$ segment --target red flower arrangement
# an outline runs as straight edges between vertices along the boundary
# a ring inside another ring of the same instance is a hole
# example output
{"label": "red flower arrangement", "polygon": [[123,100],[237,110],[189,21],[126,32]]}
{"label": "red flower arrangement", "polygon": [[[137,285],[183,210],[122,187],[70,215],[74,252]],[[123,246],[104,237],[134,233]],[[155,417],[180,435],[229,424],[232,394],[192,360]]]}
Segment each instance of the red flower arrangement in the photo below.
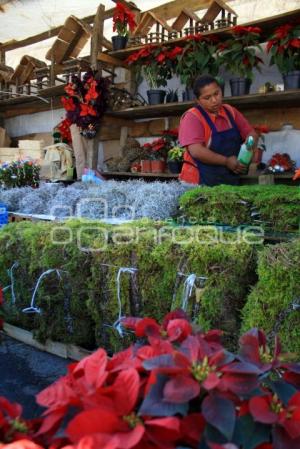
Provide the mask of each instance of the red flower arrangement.
{"label": "red flower arrangement", "polygon": [[80,128],[83,135],[88,138],[93,138],[95,135],[99,126],[101,117],[102,117],[107,107],[109,93],[108,89],[109,83],[108,79],[101,78],[96,80],[95,72],[89,71],[84,75],[82,79],[76,76],[73,76],[71,81],[65,88],[66,96],[61,98],[62,103],[66,111],[66,120],[71,124],[75,124]]}
{"label": "red flower arrangement", "polygon": [[71,134],[70,127],[72,123],[71,122],[69,119],[63,119],[57,126],[57,128],[61,136],[61,141],[67,144],[68,144],[72,143],[72,139]]}
{"label": "red flower arrangement", "polygon": [[143,146],[144,150],[146,150],[148,154],[148,158],[154,160],[166,160],[168,155],[169,150],[176,145],[177,140],[178,136],[178,129],[171,129],[169,130],[165,130],[161,131],[162,137],[158,139],[156,139],[150,143],[145,143]]}
{"label": "red flower arrangement", "polygon": [[[0,449],[40,449],[33,442],[50,449],[174,449],[182,447],[193,449],[294,449],[300,447],[300,364],[285,362],[277,338],[273,353],[269,350],[264,333],[256,329],[252,329],[241,337],[239,354],[235,355],[225,350],[221,342],[222,331],[212,330],[205,333],[192,327],[183,311],[179,310],[168,313],[161,324],[150,318],[125,318],[120,321],[123,327],[134,332],[140,342],[109,358],[103,348],[77,363],[70,364],[68,374],[37,395],[37,402],[46,409],[38,429],[35,433],[27,431],[32,441],[20,440],[17,447],[4,444]],[[19,439],[20,435],[11,433],[11,441]],[[3,415],[0,401],[0,433]],[[6,443],[9,438],[0,434],[0,440]],[[57,437],[64,428],[64,438]],[[5,418],[4,423],[12,424],[12,420]]]}
{"label": "red flower arrangement", "polygon": [[[118,35],[123,36],[127,36],[129,32],[133,32],[134,31],[136,27],[135,16],[129,8],[123,4],[119,2],[117,2],[114,13],[113,18],[113,31],[116,31]],[[128,29],[129,26],[129,31]]]}
{"label": "red flower arrangement", "polygon": [[294,162],[291,160],[290,156],[286,153],[275,153],[272,157],[268,162],[268,169],[272,172],[283,172],[292,170],[294,166]]}
{"label": "red flower arrangement", "polygon": [[271,55],[270,65],[276,64],[280,72],[285,75],[289,72],[300,69],[300,24],[285,24],[275,29],[274,33],[270,37],[267,44],[267,50]]}

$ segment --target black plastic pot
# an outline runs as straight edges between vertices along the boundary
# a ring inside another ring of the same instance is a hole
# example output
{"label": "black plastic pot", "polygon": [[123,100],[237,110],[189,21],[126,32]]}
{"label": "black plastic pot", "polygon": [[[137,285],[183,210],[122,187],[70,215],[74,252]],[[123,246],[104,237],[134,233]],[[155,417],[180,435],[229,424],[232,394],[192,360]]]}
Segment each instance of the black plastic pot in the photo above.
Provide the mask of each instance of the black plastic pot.
{"label": "black plastic pot", "polygon": [[178,102],[178,94],[175,92],[173,92],[169,93],[171,92],[167,93],[166,98],[166,103]]}
{"label": "black plastic pot", "polygon": [[297,70],[289,72],[285,75],[283,75],[284,85],[284,90],[295,89],[296,89],[300,88],[300,70]]}
{"label": "black plastic pot", "polygon": [[234,96],[240,96],[249,94],[250,89],[251,85],[251,80],[247,78],[244,78],[236,77],[231,79],[230,78],[231,95]]}
{"label": "black plastic pot", "polygon": [[164,103],[166,92],[165,90],[155,89],[149,89],[151,90],[147,90],[147,94],[148,100],[149,105],[155,105]]}
{"label": "black plastic pot", "polygon": [[182,97],[183,101],[192,101],[196,99],[194,98],[196,98],[192,88],[186,88],[184,92],[183,90]]}
{"label": "black plastic pot", "polygon": [[167,161],[168,168],[171,173],[176,174],[180,173],[182,168],[183,163],[180,161],[174,160],[171,160]]}
{"label": "black plastic pot", "polygon": [[113,50],[115,51],[120,50],[126,48],[127,43],[128,39],[128,37],[127,36],[123,36],[115,35],[116,36],[112,36],[112,42]]}

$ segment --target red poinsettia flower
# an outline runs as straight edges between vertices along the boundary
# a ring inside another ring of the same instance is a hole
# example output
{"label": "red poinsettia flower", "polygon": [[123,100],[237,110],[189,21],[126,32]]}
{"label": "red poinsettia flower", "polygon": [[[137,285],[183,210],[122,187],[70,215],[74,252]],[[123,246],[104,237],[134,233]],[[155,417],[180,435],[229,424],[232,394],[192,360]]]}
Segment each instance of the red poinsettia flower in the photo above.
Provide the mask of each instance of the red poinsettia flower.
{"label": "red poinsettia flower", "polygon": [[238,26],[233,27],[232,30],[234,34],[241,35],[246,35],[250,33],[257,34],[261,34],[262,29],[258,27],[244,26],[236,25]]}
{"label": "red poinsettia flower", "polygon": [[288,46],[296,48],[300,48],[300,39],[298,38],[294,38],[290,40],[289,39]]}
{"label": "red poinsettia flower", "polygon": [[177,310],[167,314],[162,325],[159,325],[154,319],[148,318],[124,318],[121,323],[126,327],[134,330],[137,337],[149,337],[166,338],[170,341],[174,342],[176,341],[180,342],[184,340],[187,336],[191,334],[192,328],[190,324],[186,319],[186,315],[182,310]]}
{"label": "red poinsettia flower", "polygon": [[279,357],[281,350],[281,346],[278,337],[275,338],[275,346],[274,353],[272,354],[267,344],[267,340],[265,335],[263,331],[253,328],[242,336],[239,341],[240,347],[239,353],[242,359],[246,361],[256,365],[264,372],[270,370],[270,369],[279,367],[281,363],[278,357]]}
{"label": "red poinsettia flower", "polygon": [[128,26],[130,31],[133,32],[134,31],[136,27],[135,16],[133,12],[125,5],[119,2],[117,2],[114,13],[113,18],[113,31],[117,31],[120,35],[125,35],[127,31],[127,24]]}
{"label": "red poinsettia flower", "polygon": [[296,393],[290,398],[286,407],[283,404],[276,395],[270,393],[264,396],[260,396],[252,397],[249,402],[249,411],[255,420],[264,424],[275,424],[278,426],[283,427],[291,439],[296,439],[300,438],[300,392]]}
{"label": "red poinsettia flower", "polygon": [[170,58],[168,59],[174,60],[177,56],[182,54],[183,50],[183,48],[181,47],[176,46],[167,53],[167,58]]}
{"label": "red poinsettia flower", "polygon": [[289,33],[289,31],[294,27],[290,24],[286,24],[276,28],[274,35],[279,39],[284,39]]}
{"label": "red poinsettia flower", "polygon": [[155,443],[160,447],[175,447],[175,445],[170,446],[167,442],[175,442],[179,436],[180,424],[178,418],[171,417],[156,419],[143,418],[136,415],[135,410],[136,403],[139,395],[141,383],[138,372],[134,369],[128,369],[119,373],[112,386],[103,390],[106,397],[111,399],[111,403],[103,402],[99,397],[99,402],[97,407],[83,411],[70,421],[67,427],[67,433],[71,440],[76,443],[80,441],[84,436],[90,435],[92,439],[94,434],[98,444],[111,442],[108,447],[114,447],[120,449],[129,449],[137,446],[140,442],[142,448],[146,446],[142,441]]}
{"label": "red poinsettia flower", "polygon": [[61,101],[66,111],[74,111],[76,108],[76,106],[72,98],[61,97]]}
{"label": "red poinsettia flower", "polygon": [[93,107],[87,104],[83,103],[81,103],[80,106],[80,116],[85,116],[89,115],[96,116],[97,114],[97,113]]}
{"label": "red poinsettia flower", "polygon": [[246,394],[256,387],[258,383],[258,376],[261,372],[258,368],[251,364],[242,362],[233,362],[234,358],[231,354],[226,353],[222,350],[214,351],[206,341],[199,336],[190,336],[186,338],[180,347],[180,350],[175,352],[145,361],[144,365],[146,369],[154,370],[158,373],[162,373],[170,377],[164,388],[164,400],[175,403],[185,403],[198,396],[203,389],[209,391],[213,389],[218,389],[231,392],[235,394]]}

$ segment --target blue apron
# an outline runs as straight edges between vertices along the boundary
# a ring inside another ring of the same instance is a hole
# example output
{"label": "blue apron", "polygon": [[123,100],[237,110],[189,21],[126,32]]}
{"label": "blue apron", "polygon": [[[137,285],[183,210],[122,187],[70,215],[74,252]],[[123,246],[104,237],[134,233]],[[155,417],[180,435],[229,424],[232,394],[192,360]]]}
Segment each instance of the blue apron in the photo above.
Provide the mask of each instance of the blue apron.
{"label": "blue apron", "polygon": [[[237,156],[238,154],[243,140],[231,113],[225,106],[224,109],[230,121],[232,128],[224,131],[217,131],[215,125],[205,110],[198,104],[196,107],[204,117],[212,132],[211,137],[211,141],[209,149],[217,153],[227,157],[232,156]],[[234,173],[225,166],[207,164],[195,159],[200,175],[200,183],[209,186],[213,186],[222,184],[239,185],[239,175]]]}

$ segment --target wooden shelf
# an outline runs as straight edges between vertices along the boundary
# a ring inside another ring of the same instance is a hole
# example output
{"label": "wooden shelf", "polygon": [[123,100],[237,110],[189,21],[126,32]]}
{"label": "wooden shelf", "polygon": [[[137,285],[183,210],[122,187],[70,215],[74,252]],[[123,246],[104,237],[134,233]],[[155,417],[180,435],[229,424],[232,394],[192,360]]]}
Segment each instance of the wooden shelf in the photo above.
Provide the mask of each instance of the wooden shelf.
{"label": "wooden shelf", "polygon": [[[158,179],[164,181],[173,180],[177,180],[179,175],[170,173],[145,173],[137,172],[133,173],[129,172],[102,172],[101,175],[108,179],[114,178],[123,180],[136,178],[137,179],[143,179],[151,181],[151,180]],[[275,184],[286,184],[295,186],[300,185],[300,179],[292,182],[293,173],[284,173],[280,174],[274,174],[274,180]],[[240,175],[241,185],[258,184],[258,176],[265,173],[259,172],[257,174],[245,175]]]}
{"label": "wooden shelf", "polygon": [[131,172],[101,172],[101,175],[107,178],[157,178],[166,180],[170,179],[170,180],[178,178],[178,174],[166,173],[151,173]]}
{"label": "wooden shelf", "polygon": [[[240,110],[253,108],[258,109],[262,109],[267,107],[272,108],[277,108],[283,106],[299,106],[300,102],[300,89],[281,92],[273,92],[264,94],[258,93],[235,97],[225,97],[223,102],[238,107]],[[188,102],[169,103],[154,105],[149,105],[125,109],[118,111],[107,111],[108,115],[121,118],[136,119],[159,117],[175,116],[180,115],[195,104],[194,101],[186,101]]]}
{"label": "wooden shelf", "polygon": [[[243,26],[258,26],[262,28],[262,43],[269,36],[276,27],[286,24],[286,23],[300,19],[300,8],[279,15],[241,24]],[[130,55],[136,51],[144,47],[145,45],[140,46],[131,47],[123,50],[109,52],[109,56],[110,55],[116,58],[124,60]],[[232,31],[232,27],[231,27],[204,32],[201,34],[206,35],[215,35],[219,36],[221,40],[229,36]],[[184,43],[184,38],[178,38],[166,42],[166,44],[174,45],[180,45]],[[163,43],[152,44],[154,45],[161,46]]]}

